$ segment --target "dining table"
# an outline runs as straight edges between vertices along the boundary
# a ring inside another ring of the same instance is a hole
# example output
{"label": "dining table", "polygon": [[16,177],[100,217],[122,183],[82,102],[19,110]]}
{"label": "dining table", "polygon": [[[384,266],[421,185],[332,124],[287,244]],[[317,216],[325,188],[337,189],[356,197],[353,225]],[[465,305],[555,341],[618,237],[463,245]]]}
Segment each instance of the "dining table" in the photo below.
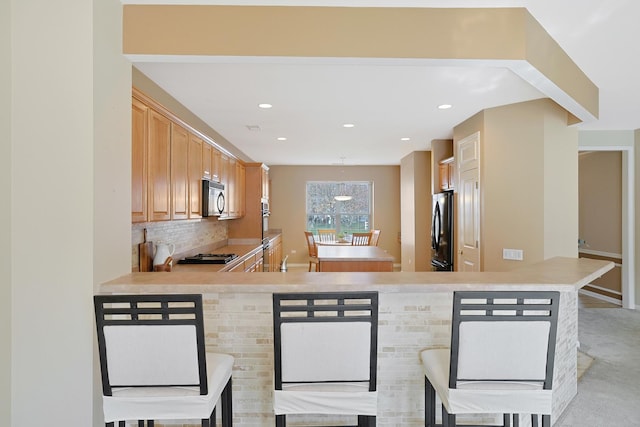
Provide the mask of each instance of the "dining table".
{"label": "dining table", "polygon": [[384,250],[376,246],[353,246],[349,244],[345,245],[335,245],[319,244],[317,248],[317,257],[320,272],[393,272],[393,266],[394,258]]}

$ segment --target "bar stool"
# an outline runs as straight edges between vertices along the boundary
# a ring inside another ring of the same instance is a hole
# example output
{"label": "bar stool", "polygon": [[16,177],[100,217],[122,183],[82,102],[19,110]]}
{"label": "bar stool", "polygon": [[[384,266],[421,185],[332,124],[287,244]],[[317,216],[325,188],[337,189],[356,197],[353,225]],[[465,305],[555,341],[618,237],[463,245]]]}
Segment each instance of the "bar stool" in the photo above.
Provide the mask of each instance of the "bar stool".
{"label": "bar stool", "polygon": [[124,427],[126,420],[137,420],[140,427],[146,419],[148,427],[153,426],[154,420],[200,419],[202,427],[216,427],[216,404],[221,398],[222,412],[222,426],[228,427],[232,426],[232,370],[234,359],[230,355],[205,353],[204,327],[201,295],[97,295],[94,300],[103,390],[103,409],[106,426],[113,427],[115,422]]}

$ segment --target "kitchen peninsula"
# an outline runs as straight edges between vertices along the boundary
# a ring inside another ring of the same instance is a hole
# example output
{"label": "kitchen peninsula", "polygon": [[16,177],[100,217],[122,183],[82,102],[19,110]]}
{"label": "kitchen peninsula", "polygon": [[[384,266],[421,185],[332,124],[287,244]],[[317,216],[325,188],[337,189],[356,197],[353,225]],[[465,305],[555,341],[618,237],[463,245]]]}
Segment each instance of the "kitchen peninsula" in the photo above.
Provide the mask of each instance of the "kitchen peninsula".
{"label": "kitchen peninsula", "polygon": [[[133,273],[103,284],[100,288],[101,293],[200,293],[204,295],[207,351],[229,353],[235,356],[234,377],[234,424],[240,426],[261,426],[273,424],[272,403],[273,376],[272,305],[271,295],[275,292],[369,290],[380,292],[378,360],[379,426],[423,426],[423,377],[418,355],[427,346],[449,346],[452,296],[453,290],[558,290],[561,294],[554,377],[553,412],[552,420],[556,420],[577,392],[577,365],[578,319],[577,291],[583,286],[613,268],[613,263],[591,259],[553,258],[509,272],[463,273],[459,272],[385,273],[320,273],[312,272],[219,274],[198,272]],[[344,419],[328,417],[327,423]]]}

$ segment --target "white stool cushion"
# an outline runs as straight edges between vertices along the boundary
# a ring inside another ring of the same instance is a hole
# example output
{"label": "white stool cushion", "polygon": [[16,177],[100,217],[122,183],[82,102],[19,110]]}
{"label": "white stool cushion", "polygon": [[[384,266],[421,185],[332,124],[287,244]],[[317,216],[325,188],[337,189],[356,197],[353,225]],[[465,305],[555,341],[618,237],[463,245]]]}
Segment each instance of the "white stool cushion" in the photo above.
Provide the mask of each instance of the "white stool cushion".
{"label": "white stool cushion", "polygon": [[276,415],[289,414],[334,414],[357,415],[377,415],[377,392],[370,392],[368,384],[336,383],[323,383],[321,384],[298,384],[291,386],[283,386],[283,390],[274,390],[274,410]]}
{"label": "white stool cushion", "polygon": [[551,414],[552,404],[552,390],[542,390],[542,384],[537,382],[502,382],[498,381],[468,382],[459,382],[456,389],[449,389],[449,373],[450,349],[430,349],[421,352],[420,356],[424,373],[431,383],[449,413],[454,414],[469,413],[473,414],[484,413],[516,413],[539,414]]}
{"label": "white stool cushion", "polygon": [[113,396],[103,396],[103,409],[105,422],[134,420],[206,419],[210,416],[224,388],[231,376],[234,358],[225,354],[207,353],[208,395],[199,395],[199,387],[141,387],[112,389]]}

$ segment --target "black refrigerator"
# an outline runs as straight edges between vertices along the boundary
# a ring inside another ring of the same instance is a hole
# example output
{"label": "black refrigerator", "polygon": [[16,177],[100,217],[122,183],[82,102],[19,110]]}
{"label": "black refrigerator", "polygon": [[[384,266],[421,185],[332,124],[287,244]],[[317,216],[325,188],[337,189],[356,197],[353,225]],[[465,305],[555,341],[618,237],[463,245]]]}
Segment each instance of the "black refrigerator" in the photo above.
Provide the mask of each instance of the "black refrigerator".
{"label": "black refrigerator", "polygon": [[447,191],[433,195],[431,233],[431,263],[433,271],[453,271],[453,191]]}

